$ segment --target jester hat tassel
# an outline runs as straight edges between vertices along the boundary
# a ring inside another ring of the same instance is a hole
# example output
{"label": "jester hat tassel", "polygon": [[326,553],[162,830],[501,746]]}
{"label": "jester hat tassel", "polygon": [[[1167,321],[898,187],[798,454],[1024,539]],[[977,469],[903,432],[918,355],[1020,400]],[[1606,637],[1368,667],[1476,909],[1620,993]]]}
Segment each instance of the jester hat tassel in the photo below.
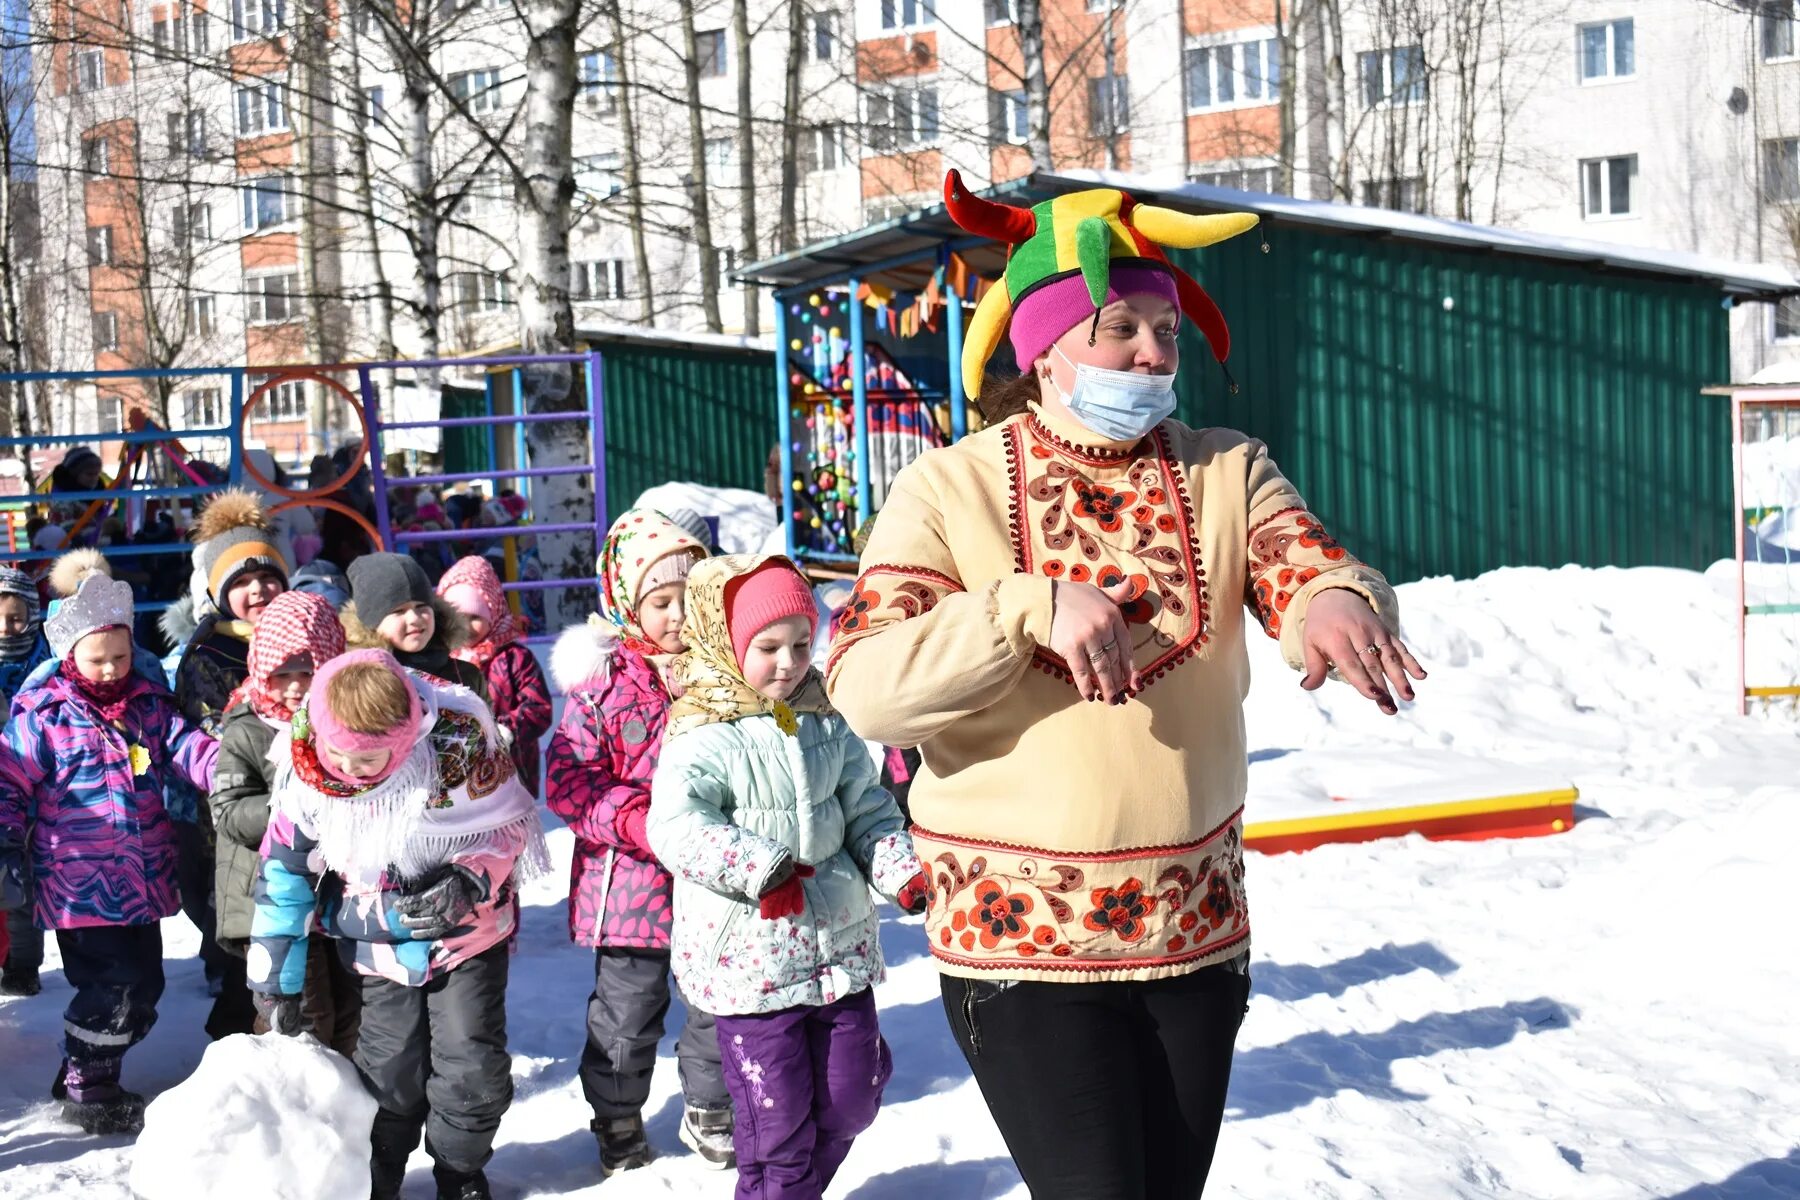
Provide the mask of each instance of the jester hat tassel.
{"label": "jester hat tassel", "polygon": [[1117,188],[1098,188],[1065,194],[1026,209],[982,199],[970,191],[954,168],[946,176],[944,192],[948,213],[963,230],[1008,244],[1008,261],[1002,277],[981,300],[965,334],[962,368],[965,394],[978,397],[986,363],[1005,334],[1016,310],[1031,293],[1069,278],[1080,277],[1095,311],[1105,306],[1113,267],[1150,267],[1172,276],[1181,310],[1201,331],[1221,365],[1229,354],[1230,335],[1222,312],[1197,282],[1169,261],[1164,247],[1196,250],[1252,229],[1260,218],[1248,213],[1197,215],[1141,203]]}

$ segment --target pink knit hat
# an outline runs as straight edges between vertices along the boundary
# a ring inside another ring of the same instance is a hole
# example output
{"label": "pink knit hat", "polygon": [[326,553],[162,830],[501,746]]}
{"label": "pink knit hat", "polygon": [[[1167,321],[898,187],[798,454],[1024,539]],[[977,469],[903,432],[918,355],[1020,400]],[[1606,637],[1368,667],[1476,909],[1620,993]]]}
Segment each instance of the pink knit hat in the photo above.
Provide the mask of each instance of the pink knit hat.
{"label": "pink knit hat", "polygon": [[728,584],[724,598],[726,622],[737,662],[741,668],[747,648],[756,635],[773,623],[792,617],[804,616],[816,635],[818,614],[813,595],[805,580],[789,560],[777,558]]}
{"label": "pink knit hat", "polygon": [[[391,653],[378,649],[365,649],[339,655],[315,673],[313,685],[307,700],[307,713],[316,737],[342,753],[361,754],[385,749],[390,752],[388,763],[375,778],[355,778],[339,773],[324,753],[318,755],[320,764],[328,774],[344,783],[370,785],[385,779],[400,767],[421,735],[423,705],[417,688]],[[326,700],[329,683],[346,667],[366,663],[381,665],[390,670],[406,684],[410,704],[408,718],[390,730],[378,733],[366,733],[350,729],[332,713]]]}
{"label": "pink knit hat", "polygon": [[[1032,364],[1069,330],[1094,319],[1097,313],[1083,276],[1079,272],[1035,288],[1018,301],[1011,319],[1010,337],[1021,373],[1030,373]],[[1128,295],[1149,293],[1163,299],[1180,310],[1175,278],[1166,270],[1154,266],[1125,265],[1115,258],[1111,268],[1105,303],[1110,305]]]}

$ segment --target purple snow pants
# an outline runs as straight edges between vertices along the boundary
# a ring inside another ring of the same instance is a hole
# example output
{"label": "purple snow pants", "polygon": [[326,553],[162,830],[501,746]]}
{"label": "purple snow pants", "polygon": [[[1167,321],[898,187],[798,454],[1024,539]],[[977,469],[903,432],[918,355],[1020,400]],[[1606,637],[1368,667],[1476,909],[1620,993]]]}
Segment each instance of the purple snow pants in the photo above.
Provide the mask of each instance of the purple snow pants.
{"label": "purple snow pants", "polygon": [[735,1200],[820,1200],[857,1136],[874,1122],[892,1069],[891,1053],[880,1034],[872,988],[821,1007],[799,1007],[765,1015],[716,1017],[725,1081],[736,1110],[734,1141],[739,1166]]}

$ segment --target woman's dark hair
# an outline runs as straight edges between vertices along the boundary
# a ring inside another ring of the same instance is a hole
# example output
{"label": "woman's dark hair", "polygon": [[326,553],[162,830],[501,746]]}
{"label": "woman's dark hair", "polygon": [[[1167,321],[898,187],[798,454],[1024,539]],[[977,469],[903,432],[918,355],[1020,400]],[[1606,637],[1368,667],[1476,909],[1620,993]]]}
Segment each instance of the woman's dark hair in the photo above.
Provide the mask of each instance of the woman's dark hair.
{"label": "woman's dark hair", "polygon": [[992,425],[1025,411],[1029,403],[1041,399],[1041,387],[1036,374],[1028,372],[1017,376],[1004,376],[988,375],[984,377],[981,393],[974,402],[988,425]]}

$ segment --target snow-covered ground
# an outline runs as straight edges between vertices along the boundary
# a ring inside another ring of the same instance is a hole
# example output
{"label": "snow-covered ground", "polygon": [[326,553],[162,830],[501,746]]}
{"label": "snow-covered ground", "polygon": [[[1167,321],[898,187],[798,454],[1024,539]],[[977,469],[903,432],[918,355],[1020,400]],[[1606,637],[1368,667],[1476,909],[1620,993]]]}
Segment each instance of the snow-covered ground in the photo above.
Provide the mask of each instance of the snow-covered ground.
{"label": "snow-covered ground", "polygon": [[[1250,861],[1255,937],[1254,997],[1240,1042],[1231,1105],[1209,1196],[1258,1198],[1766,1200],[1800,1195],[1800,978],[1794,920],[1800,909],[1800,719],[1789,710],[1736,718],[1730,592],[1725,573],[1501,570],[1476,581],[1431,580],[1401,588],[1408,640],[1433,672],[1415,708],[1391,721],[1340,687],[1304,694],[1262,638],[1252,648],[1258,679],[1249,704],[1253,793],[1290,786],[1303,759],[1325,774],[1338,754],[1365,780],[1384,753],[1400,768],[1420,750],[1554,771],[1582,788],[1582,820],[1570,834],[1528,841],[1434,844],[1411,838]],[[566,943],[562,895],[545,885],[531,893],[508,1006],[518,1095],[490,1171],[500,1196],[729,1197],[730,1176],[706,1173],[678,1146],[674,1063],[659,1071],[647,1117],[661,1161],[601,1186],[576,1076],[590,957]],[[861,1200],[965,1200],[1025,1194],[946,1030],[917,922],[889,912],[882,928],[892,973],[878,994],[897,1069],[876,1127],[857,1144],[832,1194]],[[121,1139],[87,1139],[59,1126],[46,1099],[66,990],[51,956],[42,998],[0,1002],[0,1197],[126,1197],[131,1148]],[[191,928],[168,921],[170,984],[158,1028],[126,1061],[129,1083],[155,1093],[178,1084],[200,1060],[205,1002]],[[419,1158],[410,1195],[430,1194],[426,1160]],[[196,1110],[191,1120],[223,1126],[228,1114]],[[552,841],[566,862],[570,838],[559,829]],[[1795,651],[1791,623],[1777,648]]]}

